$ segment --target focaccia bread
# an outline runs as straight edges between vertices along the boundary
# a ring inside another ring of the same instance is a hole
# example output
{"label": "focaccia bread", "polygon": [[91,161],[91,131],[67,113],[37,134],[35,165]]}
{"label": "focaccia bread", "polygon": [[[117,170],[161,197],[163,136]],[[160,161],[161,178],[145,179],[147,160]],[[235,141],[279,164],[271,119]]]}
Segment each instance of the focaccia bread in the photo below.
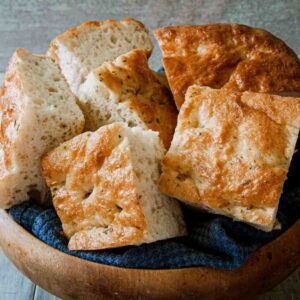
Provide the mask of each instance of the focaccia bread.
{"label": "focaccia bread", "polygon": [[46,183],[41,174],[40,160],[44,152],[81,133],[84,127],[84,118],[80,109],[77,105],[75,97],[71,92],[67,84],[61,75],[57,66],[48,58],[31,54],[24,49],[17,49],[9,62],[1,90],[0,99],[1,120],[0,141],[0,208],[7,208],[31,198],[44,202],[48,191]]}
{"label": "focaccia bread", "polygon": [[159,176],[159,163],[165,153],[157,134],[150,130],[145,131],[137,127],[129,128],[123,123],[115,123],[101,127],[97,132],[86,132],[61,145],[46,155],[43,159],[43,172],[52,193],[54,206],[62,222],[64,232],[69,240],[69,250],[92,250],[119,247],[129,245],[137,245],[174,237],[184,235],[186,231],[179,204],[176,200],[168,198],[159,192],[158,184]]}
{"label": "focaccia bread", "polygon": [[148,31],[143,24],[138,21],[131,19],[123,19],[121,20],[91,21],[84,23],[77,27],[68,30],[54,39],[50,44],[48,51],[48,55],[60,66],[62,73],[65,77],[73,93],[77,95],[80,85],[85,81],[86,77],[91,70],[100,66],[106,61],[112,60],[123,54],[124,54],[135,48],[143,48],[149,57],[153,49],[153,45],[149,36]]}
{"label": "focaccia bread", "polygon": [[81,87],[79,93],[79,102],[85,116],[86,122],[85,129],[93,131],[98,129],[100,126],[118,121],[125,121],[130,127],[137,126],[147,129],[158,131],[165,146],[168,148],[171,142],[177,119],[177,111],[170,92],[161,78],[153,71],[149,68],[146,53],[140,49],[135,49],[126,54],[119,57],[114,61],[104,63],[101,67],[94,69],[88,76],[86,81]]}
{"label": "focaccia bread", "polygon": [[237,220],[243,221],[268,232],[272,230],[276,216],[279,199],[295,147],[298,135],[300,123],[300,99],[250,92],[234,92],[222,89],[216,90],[206,87],[195,86],[190,87],[187,92],[185,102],[181,108],[176,129],[171,146],[163,161],[163,172],[159,182],[161,191],[171,196],[214,213],[228,216]]}
{"label": "focaccia bread", "polygon": [[216,88],[225,88],[238,91],[248,91],[268,93],[293,92],[300,92],[300,63],[296,54],[282,41],[267,31],[238,24],[209,24],[211,25],[187,26],[171,26],[158,29],[154,34],[159,44],[163,54],[163,62],[169,82],[177,107],[180,108],[184,100],[185,93],[188,87],[194,84]]}

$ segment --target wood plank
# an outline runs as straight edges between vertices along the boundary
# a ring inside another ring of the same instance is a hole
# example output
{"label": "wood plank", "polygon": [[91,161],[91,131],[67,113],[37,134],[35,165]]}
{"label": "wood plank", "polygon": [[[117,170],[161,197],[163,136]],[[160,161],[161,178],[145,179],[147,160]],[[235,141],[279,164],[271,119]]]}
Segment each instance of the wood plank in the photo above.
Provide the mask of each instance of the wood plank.
{"label": "wood plank", "polygon": [[279,285],[270,291],[260,296],[257,300],[284,300],[288,299],[291,300],[295,300],[300,299],[300,268],[296,271],[284,281]]}
{"label": "wood plank", "polygon": [[1,250],[0,251],[0,300],[32,300],[34,296],[35,286],[30,280],[25,277],[10,263]]}
{"label": "wood plank", "polygon": [[34,300],[60,300],[60,298],[54,297],[56,296],[52,295],[38,286],[36,286],[36,288],[34,296]]}

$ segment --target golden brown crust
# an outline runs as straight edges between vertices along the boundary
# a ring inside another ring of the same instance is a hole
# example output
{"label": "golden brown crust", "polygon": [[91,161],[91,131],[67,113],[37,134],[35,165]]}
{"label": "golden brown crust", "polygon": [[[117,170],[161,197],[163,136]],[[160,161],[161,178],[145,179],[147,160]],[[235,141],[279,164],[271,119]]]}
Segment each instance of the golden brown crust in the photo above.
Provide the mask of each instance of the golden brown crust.
{"label": "golden brown crust", "polygon": [[142,49],[137,49],[119,57],[116,61],[106,63],[97,70],[99,79],[106,87],[112,91],[117,102],[119,103],[124,102],[131,111],[135,112],[145,125],[146,128],[159,132],[161,139],[167,149],[170,145],[176,125],[177,115],[177,111],[174,105],[171,94],[166,86],[161,82],[162,78],[157,78],[157,74],[149,68],[147,58],[145,53]]}
{"label": "golden brown crust", "polygon": [[43,172],[48,184],[52,191],[54,206],[62,222],[65,234],[70,239],[69,248],[73,250],[88,250],[109,248],[141,243],[146,229],[145,218],[138,202],[138,194],[136,188],[135,177],[131,161],[129,147],[124,139],[124,128],[122,124],[116,123],[112,125],[103,127],[94,133],[85,133],[63,144],[46,155],[42,162]]}
{"label": "golden brown crust", "polygon": [[297,56],[285,43],[268,32],[264,30],[237,24],[213,24],[200,26],[171,26],[158,29],[154,33],[163,53],[163,61],[171,89],[173,93],[178,108],[182,105],[187,88],[194,84],[216,88],[224,87],[233,90],[271,93],[295,91],[300,91],[300,63]]}
{"label": "golden brown crust", "polygon": [[[178,123],[172,144],[163,161],[163,173],[160,180],[161,191],[176,198],[196,204],[219,213],[229,215],[237,219],[258,225],[270,227],[274,221],[273,214],[263,210],[276,210],[277,204],[293,153],[298,134],[300,123],[300,103],[299,99],[247,92],[242,93],[225,90],[216,90],[192,85],[187,91],[185,103],[182,107],[178,119]],[[259,213],[251,213],[259,209]]]}
{"label": "golden brown crust", "polygon": [[[76,42],[74,38],[78,37],[79,35],[83,34],[83,35],[91,31],[103,26],[109,26],[109,25],[113,26],[120,27],[122,23],[132,24],[136,24],[139,29],[148,32],[148,29],[141,22],[134,19],[129,18],[125,18],[120,20],[110,19],[102,21],[88,21],[76,27],[72,27],[65,32],[59,35],[52,40],[49,46],[48,51],[51,55],[51,59],[57,60],[56,50],[57,50],[57,41],[63,42],[68,44],[71,48],[76,47]],[[152,52],[152,48],[146,52],[149,58]]]}

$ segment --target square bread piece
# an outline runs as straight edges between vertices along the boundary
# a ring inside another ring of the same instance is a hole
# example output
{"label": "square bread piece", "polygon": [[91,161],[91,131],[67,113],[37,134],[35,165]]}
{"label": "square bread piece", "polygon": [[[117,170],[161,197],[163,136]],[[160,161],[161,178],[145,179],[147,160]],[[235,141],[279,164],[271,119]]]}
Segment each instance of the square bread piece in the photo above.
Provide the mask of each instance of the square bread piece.
{"label": "square bread piece", "polygon": [[114,61],[104,63],[101,67],[95,69],[89,74],[85,83],[81,86],[79,94],[79,103],[84,113],[86,121],[85,129],[92,131],[96,130],[103,125],[119,121],[126,122],[130,127],[139,126],[145,129],[150,129],[159,132],[161,139],[167,149],[170,145],[176,125],[177,117],[178,113],[169,90],[154,71],[149,68],[146,54],[142,49],[137,49],[119,57]]}
{"label": "square bread piece", "polygon": [[293,154],[298,135],[300,123],[300,99],[249,92],[232,92],[225,90],[215,90],[207,87],[191,86],[187,92],[185,102],[180,111],[177,125],[171,146],[163,161],[163,172],[159,182],[161,191],[171,196],[214,213],[225,215],[237,220],[246,222],[265,231],[272,231],[276,217],[279,200]]}
{"label": "square bread piece", "polygon": [[86,132],[61,145],[46,155],[43,159],[43,172],[51,189],[54,206],[63,225],[63,230],[69,241],[69,250],[92,250],[142,244],[184,235],[186,231],[179,203],[175,200],[161,194],[158,187],[159,175],[159,164],[164,154],[164,150],[157,133],[136,128],[129,128],[123,123],[116,123],[102,127],[96,132]]}
{"label": "square bread piece", "polygon": [[123,54],[124,54],[135,48],[139,48],[144,49],[148,57],[151,55],[153,47],[148,31],[142,23],[133,19],[122,19],[120,20],[90,21],[82,24],[76,28],[72,28],[55,38],[49,45],[48,54],[60,67],[62,72],[71,88],[72,92],[76,95],[81,84],[85,81],[86,77],[91,70],[100,66],[106,61],[112,60]]}
{"label": "square bread piece", "polygon": [[84,118],[80,109],[77,105],[75,97],[71,92],[67,84],[59,71],[58,67],[48,58],[31,54],[24,49],[17,49],[9,62],[1,90],[0,99],[0,120],[1,124],[0,137],[0,208],[7,208],[32,198],[44,202],[48,191],[46,183],[41,174],[40,158],[45,152],[76,135],[81,133],[84,127]]}
{"label": "square bread piece", "polygon": [[163,53],[163,62],[171,89],[173,93],[177,107],[181,108],[187,88],[194,84],[216,88],[224,87],[232,90],[270,93],[293,92],[300,92],[300,62],[296,54],[282,41],[267,31],[238,24],[212,24],[208,25],[176,26],[164,27],[156,30],[154,34]]}

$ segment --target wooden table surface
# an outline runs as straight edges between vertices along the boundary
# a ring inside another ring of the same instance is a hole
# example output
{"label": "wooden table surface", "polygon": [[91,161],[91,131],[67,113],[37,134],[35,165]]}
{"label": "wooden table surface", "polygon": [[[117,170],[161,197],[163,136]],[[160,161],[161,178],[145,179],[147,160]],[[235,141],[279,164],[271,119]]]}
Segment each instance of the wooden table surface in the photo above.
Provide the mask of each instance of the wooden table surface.
{"label": "wooden table surface", "polygon": [[[109,0],[100,1],[94,0],[83,1],[79,0],[0,0],[0,81],[3,75],[6,63],[16,47],[24,47],[34,53],[44,53],[50,40],[55,36],[69,27],[74,26],[88,20],[98,20],[110,18],[132,17],[142,21],[151,29],[170,24],[237,23],[241,23],[257,27],[265,28],[281,38],[300,55],[300,0],[277,1],[273,0],[258,1],[254,0],[189,0],[181,0],[177,1],[167,0],[162,1],[148,0],[123,0],[119,1]],[[17,271],[5,257],[0,250],[0,300],[23,300],[36,299],[40,300],[57,299],[34,284]],[[300,269],[271,291],[259,297],[260,300],[270,299],[275,300],[300,299]],[[155,69],[160,66],[160,54],[157,45],[151,59],[151,65]]]}

